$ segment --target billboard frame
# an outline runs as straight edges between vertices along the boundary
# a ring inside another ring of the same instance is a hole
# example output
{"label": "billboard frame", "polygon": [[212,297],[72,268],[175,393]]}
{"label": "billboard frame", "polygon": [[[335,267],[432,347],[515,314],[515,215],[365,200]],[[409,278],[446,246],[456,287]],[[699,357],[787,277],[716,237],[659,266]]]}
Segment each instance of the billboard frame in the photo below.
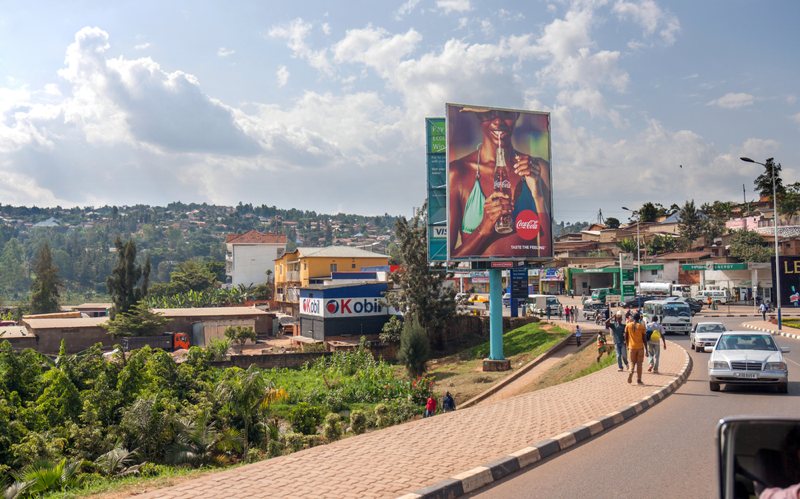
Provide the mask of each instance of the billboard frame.
{"label": "billboard frame", "polygon": [[[552,142],[551,112],[536,111],[480,105],[446,102],[445,106],[446,166],[448,175],[446,184],[447,224],[448,237],[447,246],[447,261],[452,262],[483,262],[506,261],[540,263],[551,261],[554,257],[553,212],[553,193]],[[483,109],[487,111],[513,112],[528,115],[545,116],[547,121],[547,147],[548,155],[547,159],[550,176],[549,197],[549,204],[547,213],[549,228],[549,254],[542,256],[529,255],[521,256],[508,256],[498,255],[455,257],[451,254],[452,250],[449,235],[452,229],[451,224],[450,204],[451,196],[450,165],[455,158],[451,158],[451,123],[448,110],[452,107]]]}

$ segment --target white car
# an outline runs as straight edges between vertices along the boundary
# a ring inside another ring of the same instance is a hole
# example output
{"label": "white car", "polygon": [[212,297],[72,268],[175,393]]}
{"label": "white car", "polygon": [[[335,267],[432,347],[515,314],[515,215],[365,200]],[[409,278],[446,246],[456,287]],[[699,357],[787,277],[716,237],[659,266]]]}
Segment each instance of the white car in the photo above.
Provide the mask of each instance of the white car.
{"label": "white car", "polygon": [[704,351],[704,347],[709,346],[713,347],[716,343],[720,335],[727,330],[726,326],[719,322],[700,322],[693,327],[690,334],[690,340],[691,348],[699,352]]}
{"label": "white car", "polygon": [[782,353],[789,352],[788,348],[777,346],[770,334],[751,331],[728,331],[721,334],[714,347],[708,362],[708,372],[711,391],[719,391],[722,384],[754,385],[752,384],[776,386],[779,393],[788,393],[788,369]]}

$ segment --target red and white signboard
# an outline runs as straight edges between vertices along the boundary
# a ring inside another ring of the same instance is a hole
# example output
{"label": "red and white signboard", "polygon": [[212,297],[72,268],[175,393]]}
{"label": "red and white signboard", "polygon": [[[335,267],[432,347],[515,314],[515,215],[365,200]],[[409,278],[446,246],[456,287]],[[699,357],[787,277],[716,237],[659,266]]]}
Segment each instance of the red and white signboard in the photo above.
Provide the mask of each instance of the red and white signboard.
{"label": "red and white signboard", "polygon": [[358,298],[332,298],[328,299],[318,298],[300,298],[300,313],[304,315],[310,315],[327,318],[340,318],[364,316],[369,316],[388,315],[390,312],[386,305],[382,303],[380,298],[372,297],[362,297]]}

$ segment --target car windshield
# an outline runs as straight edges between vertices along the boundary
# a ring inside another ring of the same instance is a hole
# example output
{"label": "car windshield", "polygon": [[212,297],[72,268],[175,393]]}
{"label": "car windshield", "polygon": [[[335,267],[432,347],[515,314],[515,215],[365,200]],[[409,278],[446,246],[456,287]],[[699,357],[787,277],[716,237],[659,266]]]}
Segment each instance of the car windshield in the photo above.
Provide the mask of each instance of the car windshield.
{"label": "car windshield", "polygon": [[690,310],[687,305],[683,304],[675,303],[668,303],[670,304],[665,304],[663,308],[665,316],[681,316],[690,317],[691,315]]}
{"label": "car windshield", "polygon": [[704,324],[702,325],[698,325],[697,332],[722,332],[727,329],[721,324]]}
{"label": "car windshield", "polygon": [[722,335],[720,338],[716,347],[717,350],[756,350],[777,351],[778,349],[771,336],[758,334],[759,335]]}

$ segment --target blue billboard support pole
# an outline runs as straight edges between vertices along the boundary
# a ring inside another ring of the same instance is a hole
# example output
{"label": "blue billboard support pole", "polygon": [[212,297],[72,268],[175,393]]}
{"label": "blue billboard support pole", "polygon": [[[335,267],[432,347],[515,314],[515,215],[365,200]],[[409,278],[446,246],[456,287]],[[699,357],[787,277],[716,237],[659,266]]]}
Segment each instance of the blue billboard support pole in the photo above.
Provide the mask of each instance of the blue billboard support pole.
{"label": "blue billboard support pole", "polygon": [[502,300],[503,290],[500,269],[490,269],[489,274],[490,294],[489,292],[490,316],[490,349],[489,360],[500,361],[504,360],[503,349],[502,310]]}

